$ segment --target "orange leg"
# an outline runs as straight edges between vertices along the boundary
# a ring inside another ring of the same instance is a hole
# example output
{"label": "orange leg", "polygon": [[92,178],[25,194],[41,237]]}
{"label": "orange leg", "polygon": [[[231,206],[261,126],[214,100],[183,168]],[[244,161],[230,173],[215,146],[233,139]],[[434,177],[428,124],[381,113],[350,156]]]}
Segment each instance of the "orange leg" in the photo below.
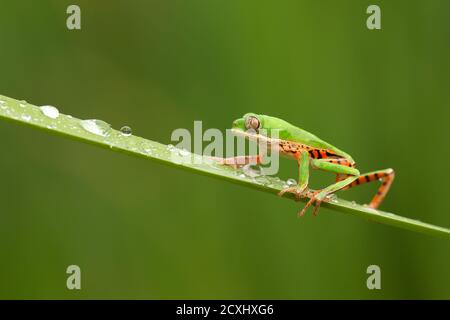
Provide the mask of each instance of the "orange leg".
{"label": "orange leg", "polygon": [[374,197],[372,199],[369,205],[372,208],[376,209],[381,203],[388,192],[393,181],[395,176],[395,173],[393,169],[385,169],[387,170],[382,170],[364,174],[359,176],[357,179],[347,186],[341,190],[345,190],[358,185],[378,180],[382,182],[382,183]]}

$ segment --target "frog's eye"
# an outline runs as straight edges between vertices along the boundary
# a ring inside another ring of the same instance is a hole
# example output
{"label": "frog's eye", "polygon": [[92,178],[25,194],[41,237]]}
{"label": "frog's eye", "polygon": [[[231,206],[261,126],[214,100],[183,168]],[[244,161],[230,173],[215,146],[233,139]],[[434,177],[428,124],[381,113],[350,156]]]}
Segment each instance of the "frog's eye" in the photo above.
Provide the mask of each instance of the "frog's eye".
{"label": "frog's eye", "polygon": [[248,116],[245,120],[245,125],[246,129],[250,129],[257,130],[260,126],[260,122],[257,117],[252,116]]}

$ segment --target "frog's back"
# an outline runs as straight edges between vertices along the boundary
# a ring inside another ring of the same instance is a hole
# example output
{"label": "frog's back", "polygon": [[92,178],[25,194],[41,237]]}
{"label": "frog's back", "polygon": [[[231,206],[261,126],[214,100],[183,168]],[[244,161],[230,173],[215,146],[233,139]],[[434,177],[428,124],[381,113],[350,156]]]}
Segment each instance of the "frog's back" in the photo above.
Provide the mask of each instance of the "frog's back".
{"label": "frog's back", "polygon": [[343,151],[339,149],[327,142],[321,139],[315,135],[307,131],[293,125],[281,119],[273,117],[268,116],[264,116],[264,128],[278,129],[280,139],[287,140],[308,145],[315,148],[322,149],[330,150],[338,155],[353,161],[352,157]]}

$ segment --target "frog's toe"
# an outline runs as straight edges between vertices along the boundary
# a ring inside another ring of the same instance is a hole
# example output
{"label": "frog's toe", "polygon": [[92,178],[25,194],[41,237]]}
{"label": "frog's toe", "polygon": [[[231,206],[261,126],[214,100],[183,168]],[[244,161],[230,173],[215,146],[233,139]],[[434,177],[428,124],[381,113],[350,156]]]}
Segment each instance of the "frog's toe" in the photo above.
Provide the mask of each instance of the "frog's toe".
{"label": "frog's toe", "polygon": [[320,193],[320,189],[319,191],[310,191],[310,189],[307,193],[307,197],[311,198],[310,199],[306,204],[304,207],[298,214],[299,217],[302,217],[306,212],[309,207],[314,204],[314,208],[313,213],[314,216],[317,216],[320,205],[323,200],[318,194]]}
{"label": "frog's toe", "polygon": [[292,186],[294,187],[288,187],[282,190],[278,193],[279,196],[283,196],[286,193],[292,193],[297,201],[304,197],[307,196],[308,192],[307,187],[305,186],[301,187],[297,186]]}

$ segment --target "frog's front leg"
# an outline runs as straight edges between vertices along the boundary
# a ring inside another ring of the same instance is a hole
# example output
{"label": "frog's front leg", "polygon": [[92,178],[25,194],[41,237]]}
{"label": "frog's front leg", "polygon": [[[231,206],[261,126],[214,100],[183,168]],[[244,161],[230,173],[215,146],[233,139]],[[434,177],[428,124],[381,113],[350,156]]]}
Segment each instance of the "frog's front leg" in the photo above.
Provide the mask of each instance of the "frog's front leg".
{"label": "frog's front leg", "polygon": [[309,173],[309,154],[307,151],[301,151],[297,157],[296,156],[298,164],[299,177],[297,186],[289,187],[282,190],[277,194],[282,197],[286,192],[294,194],[295,198],[298,200],[306,196],[308,191]]}
{"label": "frog's front leg", "polygon": [[226,165],[232,167],[236,169],[240,168],[248,164],[253,164],[258,165],[262,163],[263,161],[263,156],[258,154],[259,155],[238,156],[226,158],[218,157],[207,157],[210,159],[219,163],[219,164]]}

